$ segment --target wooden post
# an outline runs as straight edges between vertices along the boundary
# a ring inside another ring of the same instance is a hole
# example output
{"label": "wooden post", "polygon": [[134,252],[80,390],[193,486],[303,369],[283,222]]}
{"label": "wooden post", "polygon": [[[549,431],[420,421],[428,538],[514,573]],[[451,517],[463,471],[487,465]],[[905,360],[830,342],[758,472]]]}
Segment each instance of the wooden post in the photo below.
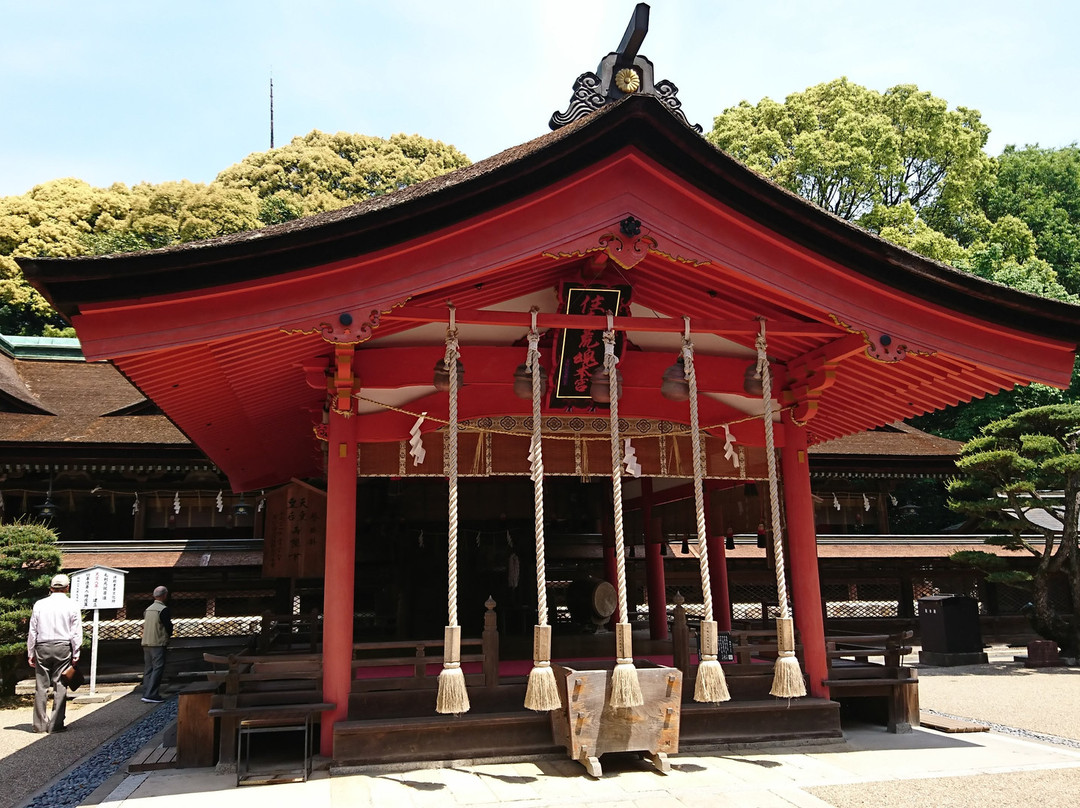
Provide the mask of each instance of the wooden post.
{"label": "wooden post", "polygon": [[681,671],[685,682],[689,676],[690,662],[690,653],[689,630],[684,605],[684,600],[681,594],[676,593],[674,600],[675,604],[672,634],[673,658],[673,666]]}
{"label": "wooden post", "polygon": [[497,688],[499,683],[499,636],[497,626],[496,603],[490,595],[485,604],[486,609],[484,619],[482,637],[483,670],[486,688],[492,689]]}
{"label": "wooden post", "polygon": [[784,507],[787,515],[787,560],[790,566],[789,583],[792,595],[793,615],[803,649],[805,671],[809,680],[809,696],[829,698],[828,687],[822,683],[828,676],[828,670],[814,519],[808,463],[806,428],[795,423],[789,411],[785,410],[782,416],[785,440],[781,456]]}
{"label": "wooden post", "polygon": [[[233,716],[221,718],[219,722],[218,767],[223,770],[227,770],[236,765],[236,743],[238,720]],[[226,708],[236,708],[238,701],[240,664],[237,660],[235,654],[230,654],[227,663],[227,675],[222,706]]]}
{"label": "wooden post", "polygon": [[726,547],[712,516],[711,494],[717,487],[717,481],[704,481],[704,502],[707,530],[707,549],[714,617],[719,631],[731,631],[731,606],[726,557]]}
{"label": "wooden post", "polygon": [[661,546],[663,541],[663,533],[662,518],[652,516],[652,480],[643,477],[642,482],[642,521],[645,532],[646,582],[649,615],[650,640],[666,640],[668,636],[668,626],[666,604],[666,580]]}
{"label": "wooden post", "polygon": [[[357,449],[351,397],[337,396],[328,415],[327,496],[323,647],[323,700],[335,704],[334,709],[323,713],[320,726],[320,753],[328,757],[332,755],[334,723],[347,719],[351,688],[354,597],[357,466]],[[352,346],[338,345],[335,349],[338,355],[338,377],[351,372]]]}
{"label": "wooden post", "polygon": [[178,695],[177,731],[177,764],[179,768],[198,767],[206,767],[214,765],[215,719],[208,716],[213,694],[218,686],[209,682],[198,682],[187,685]]}

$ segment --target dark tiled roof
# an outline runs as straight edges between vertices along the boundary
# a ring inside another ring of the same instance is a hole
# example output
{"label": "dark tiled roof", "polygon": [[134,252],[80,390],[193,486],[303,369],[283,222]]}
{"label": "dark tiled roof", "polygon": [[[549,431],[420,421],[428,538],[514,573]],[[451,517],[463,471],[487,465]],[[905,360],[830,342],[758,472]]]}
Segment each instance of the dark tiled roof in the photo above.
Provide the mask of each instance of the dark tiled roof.
{"label": "dark tiled roof", "polygon": [[[125,569],[196,567],[225,567],[258,566],[262,564],[262,551],[209,551],[209,553],[186,551],[130,552],[75,552],[65,551],[62,556],[62,568],[66,570],[76,570],[99,565]],[[210,556],[204,559],[205,554]]]}
{"label": "dark tiled roof", "polygon": [[54,414],[43,405],[27,388],[16,367],[15,360],[0,352],[0,412],[6,413],[10,412],[33,413],[46,415]]}
{"label": "dark tiled roof", "polygon": [[911,457],[918,456],[957,456],[963,443],[932,435],[909,425],[897,422],[876,430],[872,430],[827,441],[809,448],[812,456],[845,455],[854,455],[878,457],[897,456]]}
{"label": "dark tiled roof", "polygon": [[5,393],[21,390],[37,408],[38,412],[0,412],[0,441],[25,444],[149,444],[188,445],[188,439],[163,415],[106,417],[108,413],[138,404],[146,399],[111,364],[99,363],[17,360],[0,355],[0,388]]}

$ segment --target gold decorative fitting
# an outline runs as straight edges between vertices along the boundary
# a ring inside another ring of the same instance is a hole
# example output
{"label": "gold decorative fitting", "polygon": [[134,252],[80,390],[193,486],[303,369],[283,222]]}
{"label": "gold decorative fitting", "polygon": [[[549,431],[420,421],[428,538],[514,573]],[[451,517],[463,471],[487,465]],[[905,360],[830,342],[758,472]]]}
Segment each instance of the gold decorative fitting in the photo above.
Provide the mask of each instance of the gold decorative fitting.
{"label": "gold decorative fitting", "polygon": [[641,79],[637,72],[631,68],[624,68],[616,73],[615,80],[617,88],[624,93],[631,94],[637,92],[641,86]]}

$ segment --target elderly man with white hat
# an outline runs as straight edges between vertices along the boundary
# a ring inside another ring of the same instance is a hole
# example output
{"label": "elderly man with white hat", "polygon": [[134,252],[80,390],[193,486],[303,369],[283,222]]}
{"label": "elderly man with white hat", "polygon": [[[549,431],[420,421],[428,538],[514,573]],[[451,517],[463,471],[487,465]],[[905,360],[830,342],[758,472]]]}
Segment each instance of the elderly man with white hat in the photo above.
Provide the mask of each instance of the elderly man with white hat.
{"label": "elderly man with white hat", "polygon": [[[57,574],[51,580],[50,595],[35,603],[30,620],[27,646],[29,663],[35,668],[36,684],[33,718],[33,732],[64,732],[67,688],[61,674],[69,665],[78,661],[83,638],[80,609],[68,596],[70,581],[67,575]],[[46,718],[46,702],[49,686],[53,688],[53,712]]]}

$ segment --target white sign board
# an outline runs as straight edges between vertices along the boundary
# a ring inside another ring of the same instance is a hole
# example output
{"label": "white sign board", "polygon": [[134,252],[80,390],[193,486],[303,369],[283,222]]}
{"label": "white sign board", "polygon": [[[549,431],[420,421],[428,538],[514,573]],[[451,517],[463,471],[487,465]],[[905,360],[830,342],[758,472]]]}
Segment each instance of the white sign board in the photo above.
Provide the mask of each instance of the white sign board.
{"label": "white sign board", "polygon": [[124,578],[126,571],[100,565],[73,573],[70,577],[71,582],[70,597],[82,610],[122,608],[124,604]]}

